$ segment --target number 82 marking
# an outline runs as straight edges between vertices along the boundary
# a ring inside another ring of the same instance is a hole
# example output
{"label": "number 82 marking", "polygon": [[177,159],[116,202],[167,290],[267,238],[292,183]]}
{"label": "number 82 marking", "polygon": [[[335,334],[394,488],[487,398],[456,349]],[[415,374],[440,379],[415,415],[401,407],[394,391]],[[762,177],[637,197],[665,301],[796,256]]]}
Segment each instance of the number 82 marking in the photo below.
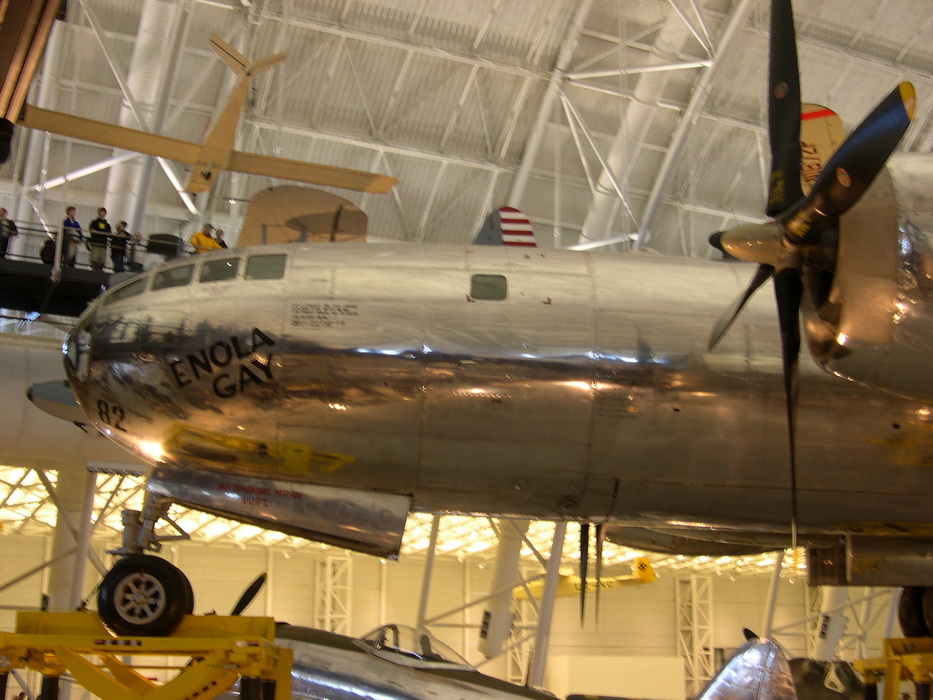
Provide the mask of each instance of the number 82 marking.
{"label": "number 82 marking", "polygon": [[118,430],[126,432],[126,428],[122,424],[125,419],[125,410],[120,406],[115,404],[111,404],[101,399],[97,401],[97,411],[100,421]]}

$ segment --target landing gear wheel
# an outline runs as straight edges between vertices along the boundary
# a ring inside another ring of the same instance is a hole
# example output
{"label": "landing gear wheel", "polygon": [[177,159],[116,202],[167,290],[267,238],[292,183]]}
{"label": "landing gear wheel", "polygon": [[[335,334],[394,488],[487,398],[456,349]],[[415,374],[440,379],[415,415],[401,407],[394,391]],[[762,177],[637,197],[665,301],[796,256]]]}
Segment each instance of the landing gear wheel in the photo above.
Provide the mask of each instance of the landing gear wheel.
{"label": "landing gear wheel", "polygon": [[130,636],[164,636],[170,634],[193,608],[193,596],[190,584],[179,569],[164,559],[146,555],[129,555],[118,561],[105,576],[98,590],[98,612],[105,625],[117,635]]}
{"label": "landing gear wheel", "polygon": [[922,618],[927,629],[928,630],[926,636],[933,636],[933,587],[927,586],[922,588]]}
{"label": "landing gear wheel", "polygon": [[193,614],[194,610],[194,596],[193,589],[190,582],[186,576],[179,571],[184,582],[187,600],[187,606],[186,604],[185,614]]}
{"label": "landing gear wheel", "polygon": [[898,620],[904,637],[930,637],[930,631],[925,620],[925,599],[931,597],[925,594],[926,588],[921,586],[910,586],[902,589],[898,605]]}

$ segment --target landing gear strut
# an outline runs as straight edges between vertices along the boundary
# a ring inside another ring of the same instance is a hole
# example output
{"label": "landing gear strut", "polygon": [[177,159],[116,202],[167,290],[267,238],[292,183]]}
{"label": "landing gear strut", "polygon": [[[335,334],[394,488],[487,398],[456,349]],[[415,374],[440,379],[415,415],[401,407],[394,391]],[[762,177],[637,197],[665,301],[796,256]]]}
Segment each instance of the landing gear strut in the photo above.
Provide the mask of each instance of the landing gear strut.
{"label": "landing gear strut", "polygon": [[[98,613],[104,624],[117,635],[130,636],[163,636],[173,633],[186,614],[193,612],[194,600],[192,588],[186,576],[176,567],[164,559],[142,553],[146,551],[160,552],[163,541],[188,539],[188,535],[166,515],[170,502],[147,498],[142,511],[123,511],[124,533],[122,547],[110,553],[122,555],[106,575],[99,587],[97,595]],[[171,524],[178,534],[165,536],[156,534],[155,525],[162,518]]]}

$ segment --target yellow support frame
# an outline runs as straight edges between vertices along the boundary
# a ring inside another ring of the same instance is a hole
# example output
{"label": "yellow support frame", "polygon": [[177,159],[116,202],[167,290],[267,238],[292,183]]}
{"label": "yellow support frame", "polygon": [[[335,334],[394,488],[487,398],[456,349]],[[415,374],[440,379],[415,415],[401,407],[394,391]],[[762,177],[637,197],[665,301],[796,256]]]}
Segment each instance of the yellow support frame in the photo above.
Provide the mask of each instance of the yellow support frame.
{"label": "yellow support frame", "polygon": [[[171,637],[114,637],[104,626],[97,615],[91,612],[63,613],[18,612],[15,633],[0,633],[0,672],[7,673],[15,669],[27,669],[51,676],[60,676],[67,672],[81,685],[104,700],[209,700],[229,689],[238,677],[247,676],[275,682],[275,700],[290,700],[292,650],[274,645],[275,622],[272,618],[187,615]],[[146,665],[130,666],[118,657],[170,656],[190,659],[185,665],[179,665],[175,676],[160,686],[137,671]]]}
{"label": "yellow support frame", "polygon": [[885,683],[882,700],[898,700],[900,680],[907,680],[917,683],[933,683],[933,638],[904,638],[902,639],[886,639],[883,644],[882,658],[858,660],[852,662],[853,666],[861,673],[866,684],[878,685],[879,680],[897,678],[897,683]]}

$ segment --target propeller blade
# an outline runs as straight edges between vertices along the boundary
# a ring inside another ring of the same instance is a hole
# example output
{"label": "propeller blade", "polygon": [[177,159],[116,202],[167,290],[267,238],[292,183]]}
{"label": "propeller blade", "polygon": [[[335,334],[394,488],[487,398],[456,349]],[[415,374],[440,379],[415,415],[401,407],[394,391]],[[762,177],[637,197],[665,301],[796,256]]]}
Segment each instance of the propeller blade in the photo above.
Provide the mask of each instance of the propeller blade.
{"label": "propeller blade", "polygon": [[797,547],[797,525],[798,521],[796,477],[796,425],[799,353],[801,341],[799,310],[802,298],[803,288],[800,271],[792,266],[777,272],[774,276],[774,286],[777,305],[781,338],[786,415],[788,430],[790,461],[791,519],[792,549]]}
{"label": "propeller blade", "polygon": [[712,351],[729,329],[736,319],[747,302],[753,295],[773,274],[774,269],[771,265],[760,264],[747,288],[736,298],[732,304],[718,319],[710,335],[708,349]]}
{"label": "propeller blade", "polygon": [[589,522],[582,522],[580,526],[580,621],[582,626],[584,622],[585,608],[586,583],[587,579],[588,569],[589,533],[590,527]]}
{"label": "propeller blade", "polygon": [[916,103],[916,97],[913,84],[904,81],[884,98],[838,148],[823,169],[808,198],[779,218],[791,243],[801,243],[814,228],[832,223],[858,201],[874,180],[896,148],[912,120]]}
{"label": "propeller blade", "polygon": [[600,606],[601,584],[603,561],[603,552],[606,535],[606,523],[604,522],[597,525],[595,533],[596,537],[595,568],[596,587],[595,598],[595,615],[598,627],[600,617]]}
{"label": "propeller blade", "polygon": [[708,238],[708,242],[710,246],[718,250],[725,256],[730,255],[722,245],[722,238],[725,232],[726,231],[719,231],[711,234]]}
{"label": "propeller blade", "polygon": [[769,65],[769,91],[768,102],[769,138],[772,158],[767,215],[772,218],[783,212],[803,197],[800,181],[801,158],[800,141],[801,96],[797,52],[791,0],[773,0],[771,10],[771,31]]}
{"label": "propeller blade", "polygon": [[253,581],[243,592],[231,611],[231,616],[240,616],[246,608],[250,605],[265,583],[267,576],[265,571]]}

